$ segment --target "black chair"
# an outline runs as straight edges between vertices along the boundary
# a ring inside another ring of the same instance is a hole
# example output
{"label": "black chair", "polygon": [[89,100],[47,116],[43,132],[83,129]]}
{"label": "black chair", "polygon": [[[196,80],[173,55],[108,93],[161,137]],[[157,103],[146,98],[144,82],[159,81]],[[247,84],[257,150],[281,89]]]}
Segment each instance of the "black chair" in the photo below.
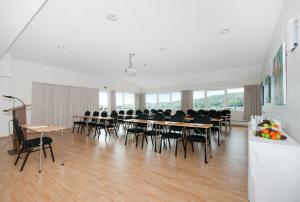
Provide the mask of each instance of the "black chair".
{"label": "black chair", "polygon": [[[72,133],[74,133],[74,130],[76,126],[78,127],[77,131],[77,135],[81,127],[81,133],[83,129],[87,126],[87,121],[88,123],[89,118],[83,118],[83,120],[78,121],[74,121],[73,124],[73,128]],[[86,111],[84,114],[84,116],[90,116],[91,112],[90,111]]]}
{"label": "black chair", "polygon": [[188,109],[187,111],[187,115],[193,117],[197,115],[197,112],[196,111],[192,109]]}
{"label": "black chair", "polygon": [[[22,127],[19,125],[19,121],[17,119],[13,119],[13,125],[17,136],[17,140],[21,147],[17,157],[14,164],[15,165],[17,164],[20,157],[21,153],[26,152],[28,152],[27,153],[24,160],[22,165],[20,171],[22,171],[27,161],[29,154],[36,151],[40,151],[40,138],[28,139],[26,140],[24,135]],[[46,159],[46,149],[50,149],[51,154],[53,162],[55,161],[52,149],[51,143],[53,142],[52,138],[48,137],[43,137],[42,139],[43,145],[42,143],[43,152]]]}
{"label": "black chair", "polygon": [[144,112],[145,114],[149,115],[149,113],[150,113],[148,109],[145,109]]}
{"label": "black chair", "polygon": [[[90,122],[87,123],[88,127],[89,127],[88,134],[89,136],[90,132],[91,130],[92,132],[93,128],[96,128],[98,121],[98,119],[96,118],[92,118]],[[98,117],[99,115],[99,111],[94,111],[92,115],[94,117]]]}
{"label": "black chair", "polygon": [[125,119],[132,119],[133,118],[132,114],[133,116],[133,110],[131,109],[126,112],[126,116]]}
{"label": "black chair", "polygon": [[[142,150],[143,148],[143,147],[145,139],[148,144],[147,137],[150,136],[151,138],[152,144],[154,144],[155,150],[156,153],[156,138],[159,134],[163,132],[163,126],[158,124],[153,124],[152,129],[144,131],[144,135],[142,141]],[[153,120],[156,121],[165,121],[165,117],[162,113],[158,113],[154,115]]]}
{"label": "black chair", "polygon": [[178,115],[186,116],[186,113],[182,110],[177,110],[175,114],[180,114]]}
{"label": "black chair", "polygon": [[[104,129],[105,130],[105,134],[107,138],[107,131],[105,121],[104,119],[100,119],[97,123],[96,125],[94,137],[96,137],[96,136],[98,132],[98,139],[101,133],[101,129]],[[109,114],[105,111],[103,111],[100,116],[103,117],[107,117],[108,115]]]}
{"label": "black chair", "polygon": [[164,112],[163,109],[158,109],[157,112],[162,113]]}
{"label": "black chair", "polygon": [[[129,133],[130,134],[134,134],[136,139],[136,148],[138,144],[138,135],[139,137],[140,133],[144,133],[146,131],[147,127],[147,123],[137,123],[135,124],[129,124],[129,127],[127,129],[125,143],[125,145],[127,145],[127,141]],[[144,114],[140,114],[137,118],[137,119],[146,120],[148,119],[148,115],[147,115],[143,113]]]}
{"label": "black chair", "polygon": [[[179,126],[170,126],[167,132],[165,132],[161,133],[161,136],[160,149],[159,153],[161,153],[161,149],[163,140],[168,140],[168,141],[171,139],[175,139],[176,141],[175,156],[177,156],[177,150],[178,142],[180,141],[184,141],[184,139],[183,127]],[[179,113],[172,116],[170,121],[173,122],[183,122],[185,121],[185,117],[181,114],[180,115]],[[183,143],[183,149],[184,147],[184,142]],[[170,146],[170,142],[169,142],[169,146]]]}
{"label": "black chair", "polygon": [[118,114],[119,114],[118,121],[118,127],[121,126],[119,125],[124,123],[125,110],[124,112],[124,110],[120,110]]}
{"label": "black chair", "polygon": [[[210,155],[212,158],[211,151],[211,141],[210,136],[207,130],[209,129],[194,129],[193,134],[186,137],[185,142],[185,153],[184,158],[186,158],[187,150],[187,143],[189,142],[191,143],[192,151],[194,152],[193,142],[201,143],[205,144],[205,150],[204,155],[205,159],[205,163],[207,163],[207,146],[209,147],[210,151]],[[208,116],[204,116],[199,115],[195,116],[193,122],[196,123],[206,124],[210,124],[211,122],[210,118]]]}
{"label": "black chair", "polygon": [[105,124],[106,129],[109,133],[110,135],[110,129],[113,129],[114,130],[117,137],[118,137],[117,126],[118,113],[115,111],[116,112],[112,111],[111,116],[111,118],[114,118],[112,119],[108,119],[106,125]]}
{"label": "black chair", "polygon": [[137,116],[143,113],[141,110],[137,109],[135,113]]}

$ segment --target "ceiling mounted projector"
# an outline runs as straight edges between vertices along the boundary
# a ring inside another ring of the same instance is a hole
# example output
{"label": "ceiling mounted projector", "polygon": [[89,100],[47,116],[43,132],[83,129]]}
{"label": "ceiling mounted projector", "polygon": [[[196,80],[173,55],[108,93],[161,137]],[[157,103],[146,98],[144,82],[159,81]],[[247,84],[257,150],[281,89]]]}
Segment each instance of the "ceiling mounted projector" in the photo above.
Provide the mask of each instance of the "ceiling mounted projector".
{"label": "ceiling mounted projector", "polygon": [[124,69],[126,75],[127,75],[131,76],[136,74],[136,68],[135,70],[132,66],[132,57],[136,54],[132,53],[129,53],[129,64],[127,68],[125,68],[125,71]]}

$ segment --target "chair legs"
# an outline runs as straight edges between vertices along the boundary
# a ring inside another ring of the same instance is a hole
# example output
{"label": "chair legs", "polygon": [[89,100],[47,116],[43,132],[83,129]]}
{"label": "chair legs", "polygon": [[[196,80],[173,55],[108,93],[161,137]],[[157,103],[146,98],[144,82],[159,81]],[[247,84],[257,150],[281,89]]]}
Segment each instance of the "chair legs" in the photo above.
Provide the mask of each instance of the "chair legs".
{"label": "chair legs", "polygon": [[45,159],[47,157],[45,149],[45,145],[43,144],[42,146]]}
{"label": "chair legs", "polygon": [[15,161],[14,165],[16,165],[17,164],[21,154],[23,152],[23,148],[21,148]]}
{"label": "chair legs", "polygon": [[31,152],[31,150],[29,150],[26,155],[22,165],[20,171],[22,171],[27,161],[28,157]]}
{"label": "chair legs", "polygon": [[51,144],[49,144],[49,147],[51,154],[53,162],[55,162],[55,160],[52,148]]}

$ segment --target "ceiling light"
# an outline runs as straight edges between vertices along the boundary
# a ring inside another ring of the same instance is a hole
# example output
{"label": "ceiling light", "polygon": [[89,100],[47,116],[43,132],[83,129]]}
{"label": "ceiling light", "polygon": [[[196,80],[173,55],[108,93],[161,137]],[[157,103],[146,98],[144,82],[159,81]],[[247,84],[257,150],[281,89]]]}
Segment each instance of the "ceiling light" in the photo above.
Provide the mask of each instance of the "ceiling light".
{"label": "ceiling light", "polygon": [[231,31],[227,28],[223,28],[225,29],[221,29],[220,32],[221,35],[225,35],[229,33]]}
{"label": "ceiling light", "polygon": [[58,48],[62,50],[66,49],[65,48],[65,46],[60,44],[56,46],[58,47]]}
{"label": "ceiling light", "polygon": [[114,14],[107,14],[106,17],[109,21],[113,21],[114,22],[118,20],[118,17]]}
{"label": "ceiling light", "polygon": [[167,50],[164,48],[160,48],[161,53],[162,52],[165,52]]}
{"label": "ceiling light", "polygon": [[233,53],[228,56],[231,58],[236,57],[236,55],[237,54]]}

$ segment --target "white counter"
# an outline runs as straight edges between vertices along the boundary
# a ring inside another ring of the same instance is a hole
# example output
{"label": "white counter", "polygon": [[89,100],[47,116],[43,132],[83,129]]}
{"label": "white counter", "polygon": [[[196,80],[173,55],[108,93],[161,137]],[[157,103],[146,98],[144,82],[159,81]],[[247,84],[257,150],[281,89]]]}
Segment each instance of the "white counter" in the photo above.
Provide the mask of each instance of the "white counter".
{"label": "white counter", "polygon": [[285,140],[272,140],[254,136],[250,126],[249,129],[248,140],[248,197],[250,202],[300,202],[300,145],[292,139],[292,138],[285,134],[288,138]]}

